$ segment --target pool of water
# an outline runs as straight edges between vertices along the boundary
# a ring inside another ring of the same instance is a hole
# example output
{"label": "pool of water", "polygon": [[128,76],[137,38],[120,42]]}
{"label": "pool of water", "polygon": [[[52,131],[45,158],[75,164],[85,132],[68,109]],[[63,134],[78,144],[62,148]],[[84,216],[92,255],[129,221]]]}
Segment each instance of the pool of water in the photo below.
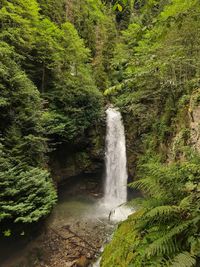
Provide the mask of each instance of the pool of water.
{"label": "pool of water", "polygon": [[[65,229],[70,227],[70,231],[77,233],[86,239],[90,243],[99,242],[99,249],[107,238],[111,235],[115,226],[116,222],[126,218],[130,211],[130,209],[122,207],[118,207],[117,209],[111,209],[109,203],[104,203],[103,198],[101,174],[98,174],[94,176],[83,176],[75,177],[60,186],[58,190],[58,202],[51,215],[39,232],[35,232],[29,239],[25,236],[21,236],[17,238],[4,238],[0,243],[0,267],[31,267],[46,266],[35,263],[35,254],[40,254],[40,250],[52,242],[47,240],[44,245],[44,237],[41,242],[41,236],[45,236],[44,232],[48,229],[52,229],[56,233],[66,236]],[[64,266],[60,265],[55,265],[57,267]],[[53,265],[46,265],[49,266],[55,266]]]}
{"label": "pool of water", "polygon": [[74,225],[84,221],[86,225],[88,220],[91,224],[91,221],[99,221],[99,218],[102,216],[97,209],[97,204],[100,200],[102,196],[101,176],[98,174],[95,176],[90,176],[92,175],[75,177],[71,179],[63,184],[59,186],[58,193],[58,202],[51,215],[47,221],[44,228],[40,232],[32,234],[31,238],[27,238],[26,235],[22,236],[5,238],[0,241],[0,267],[25,267],[23,266],[30,267],[33,265],[21,265],[17,263],[21,261],[26,261],[26,259],[32,257],[32,252],[35,246],[40,246],[40,244],[36,241],[40,235],[42,235],[46,227],[50,227],[53,229],[57,230],[61,229],[67,225],[71,225],[73,229]]}

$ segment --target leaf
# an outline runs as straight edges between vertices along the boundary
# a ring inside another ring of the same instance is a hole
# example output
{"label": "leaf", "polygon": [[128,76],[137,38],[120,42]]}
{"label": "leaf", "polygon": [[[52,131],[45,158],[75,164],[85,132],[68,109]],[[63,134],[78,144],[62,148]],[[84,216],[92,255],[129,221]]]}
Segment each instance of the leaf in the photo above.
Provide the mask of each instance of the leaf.
{"label": "leaf", "polygon": [[120,4],[117,4],[117,7],[120,12],[122,12],[123,8],[122,7]]}
{"label": "leaf", "polygon": [[154,220],[158,220],[162,218],[163,217],[169,217],[171,215],[175,215],[179,213],[180,212],[180,208],[176,206],[171,206],[167,205],[169,206],[159,206],[155,208],[150,210],[145,216],[146,218]]}
{"label": "leaf", "polygon": [[9,228],[7,231],[6,229],[3,233],[5,237],[10,237],[11,235],[11,230]]}
{"label": "leaf", "polygon": [[195,258],[190,255],[191,254],[187,252],[183,252],[179,254],[178,254],[173,260],[172,264],[169,266],[174,267],[190,267],[195,266],[196,262]]}
{"label": "leaf", "polygon": [[186,190],[189,191],[189,192],[194,190],[195,188],[196,190],[197,185],[191,182],[187,182],[185,186],[186,186]]}
{"label": "leaf", "polygon": [[169,255],[170,253],[174,253],[177,249],[177,247],[176,243],[174,239],[175,236],[182,234],[183,231],[188,228],[188,226],[193,222],[191,221],[187,222],[185,222],[173,228],[167,233],[165,234],[163,231],[163,235],[148,246],[144,253],[148,256],[152,256],[161,254],[165,254],[165,253]]}

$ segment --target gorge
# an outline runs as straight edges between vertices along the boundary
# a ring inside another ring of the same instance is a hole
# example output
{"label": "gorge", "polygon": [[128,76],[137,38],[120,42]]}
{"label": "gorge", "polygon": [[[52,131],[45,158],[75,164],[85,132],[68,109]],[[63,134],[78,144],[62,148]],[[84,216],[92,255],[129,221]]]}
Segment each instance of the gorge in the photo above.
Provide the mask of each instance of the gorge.
{"label": "gorge", "polygon": [[[58,267],[87,266],[101,255],[100,267],[170,267],[200,267],[200,164],[200,122],[200,3],[196,0],[0,0],[0,226],[0,267]],[[103,253],[98,253],[106,240]],[[127,200],[131,200],[128,206],[124,204]]]}

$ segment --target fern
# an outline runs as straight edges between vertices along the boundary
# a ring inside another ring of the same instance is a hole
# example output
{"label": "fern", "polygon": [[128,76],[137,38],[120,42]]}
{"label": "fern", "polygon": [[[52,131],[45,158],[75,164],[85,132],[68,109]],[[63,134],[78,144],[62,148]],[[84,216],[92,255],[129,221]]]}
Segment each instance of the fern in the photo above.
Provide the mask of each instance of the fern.
{"label": "fern", "polygon": [[177,251],[177,248],[174,241],[173,240],[171,236],[166,235],[161,238],[155,241],[151,244],[148,247],[145,251],[144,254],[145,257],[150,258],[153,256],[158,255],[158,256],[163,255],[167,255],[173,253]]}
{"label": "fern", "polygon": [[143,198],[139,198],[133,199],[130,201],[128,203],[129,206],[133,206],[134,208],[136,207],[148,209],[157,207],[158,206],[162,206],[164,203],[162,199],[154,198],[152,197],[151,199]]}
{"label": "fern", "polygon": [[137,189],[139,189],[150,195],[155,197],[156,196],[163,196],[161,195],[165,193],[164,192],[160,186],[157,182],[148,177],[148,178],[141,179],[130,184],[130,187]]}
{"label": "fern", "polygon": [[152,220],[159,220],[163,218],[164,217],[166,219],[170,219],[169,215],[170,216],[179,214],[181,210],[180,207],[174,206],[159,206],[155,208],[146,213],[146,216],[145,214],[144,218]]}
{"label": "fern", "polygon": [[192,204],[193,199],[191,195],[189,196],[188,196],[182,199],[179,205],[182,209],[188,209]]}
{"label": "fern", "polygon": [[191,254],[185,251],[186,252],[183,252],[174,257],[174,258],[171,265],[169,266],[172,267],[192,267],[196,265],[196,260],[195,258],[191,256]]}
{"label": "fern", "polygon": [[148,257],[156,255],[168,254],[173,253],[177,251],[177,247],[176,243],[174,239],[175,236],[180,234],[185,230],[189,227],[188,226],[193,222],[191,221],[187,221],[189,222],[185,222],[173,228],[166,234],[163,231],[163,236],[155,241],[151,244],[148,247],[145,251],[144,255],[148,256]]}

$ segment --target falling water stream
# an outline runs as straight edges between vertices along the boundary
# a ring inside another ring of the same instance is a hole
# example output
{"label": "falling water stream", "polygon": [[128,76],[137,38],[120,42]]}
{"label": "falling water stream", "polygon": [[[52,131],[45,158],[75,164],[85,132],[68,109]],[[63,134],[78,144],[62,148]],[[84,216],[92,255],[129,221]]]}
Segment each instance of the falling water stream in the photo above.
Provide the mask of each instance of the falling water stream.
{"label": "falling water stream", "polygon": [[113,108],[109,108],[106,112],[107,114],[107,124],[106,147],[106,156],[105,154],[106,162],[106,169],[105,192],[105,202],[110,203],[114,208],[126,202],[127,200],[127,178],[128,178],[126,166],[126,154],[125,137],[124,128],[121,115],[119,111]]}
{"label": "falling water stream", "polygon": [[[131,212],[131,209],[125,206],[125,204],[127,201],[127,182],[128,178],[127,169],[126,148],[125,135],[124,127],[121,114],[117,109],[111,107],[106,110],[107,117],[106,122],[107,127],[106,136],[106,151],[105,155],[106,173],[105,178],[103,203],[105,211],[108,212],[109,210],[109,220],[118,222],[126,219]],[[99,267],[101,258],[99,258],[91,267]]]}
{"label": "falling water stream", "polygon": [[106,136],[106,151],[105,155],[106,173],[104,189],[104,197],[103,201],[108,210],[110,208],[110,213],[111,219],[119,221],[125,219],[128,215],[130,213],[130,209],[124,206],[127,200],[127,181],[128,177],[127,170],[126,149],[125,134],[124,127],[121,114],[117,109],[111,107],[106,110],[107,117],[106,122],[107,127]]}

